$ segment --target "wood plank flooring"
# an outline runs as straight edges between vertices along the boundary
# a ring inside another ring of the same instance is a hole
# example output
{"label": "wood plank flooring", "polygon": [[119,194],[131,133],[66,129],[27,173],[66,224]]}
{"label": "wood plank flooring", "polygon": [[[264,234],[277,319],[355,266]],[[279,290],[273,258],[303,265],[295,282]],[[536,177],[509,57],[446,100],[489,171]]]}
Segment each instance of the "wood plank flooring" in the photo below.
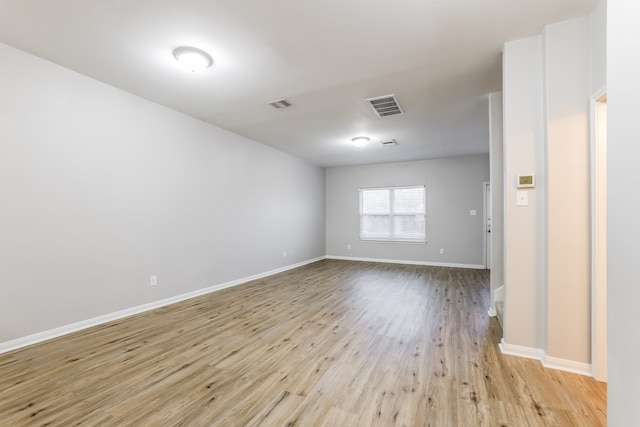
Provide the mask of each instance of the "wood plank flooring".
{"label": "wood plank flooring", "polygon": [[0,426],[509,426],[606,426],[606,385],[586,377],[541,368],[540,362],[501,355],[497,346],[501,333],[499,324],[488,316],[488,271],[451,268],[324,260],[301,268],[99,326],[0,356]]}

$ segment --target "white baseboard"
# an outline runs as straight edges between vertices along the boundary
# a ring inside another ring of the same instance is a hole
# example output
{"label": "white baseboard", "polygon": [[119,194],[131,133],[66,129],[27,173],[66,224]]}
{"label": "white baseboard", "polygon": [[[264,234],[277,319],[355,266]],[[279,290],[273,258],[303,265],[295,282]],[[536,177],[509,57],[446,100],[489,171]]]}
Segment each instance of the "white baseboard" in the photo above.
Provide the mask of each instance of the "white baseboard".
{"label": "white baseboard", "polygon": [[448,267],[465,268],[472,269],[485,269],[484,265],[467,264],[447,263],[442,263],[421,261],[401,260],[388,259],[368,258],[353,257],[337,256],[333,256],[327,255],[326,259],[344,260],[353,261],[384,263],[400,264],[433,266]]}
{"label": "white baseboard", "polygon": [[235,286],[296,268],[325,259],[323,256],[251,276],[186,293],[164,299],[133,307],[67,325],[5,342],[0,343],[0,354],[14,350],[81,330],[126,317],[196,297],[223,289]]}
{"label": "white baseboard", "polygon": [[532,359],[540,361],[543,367],[587,376],[591,376],[591,364],[579,362],[548,356],[544,350],[540,349],[510,344],[507,344],[503,338],[499,345],[500,349],[503,354]]}
{"label": "white baseboard", "polygon": [[573,373],[588,376],[592,376],[592,371],[591,364],[584,363],[548,356],[546,356],[544,361],[542,361],[543,366],[546,368],[554,369]]}
{"label": "white baseboard", "polygon": [[500,342],[499,346],[503,354],[509,355],[542,361],[545,355],[544,350],[540,349],[522,346],[505,343],[504,337]]}
{"label": "white baseboard", "polygon": [[505,297],[505,286],[503,285],[494,290],[492,295],[491,306],[489,309],[489,316],[492,317],[496,317],[497,315],[497,311],[495,307],[496,302],[500,301],[504,301]]}

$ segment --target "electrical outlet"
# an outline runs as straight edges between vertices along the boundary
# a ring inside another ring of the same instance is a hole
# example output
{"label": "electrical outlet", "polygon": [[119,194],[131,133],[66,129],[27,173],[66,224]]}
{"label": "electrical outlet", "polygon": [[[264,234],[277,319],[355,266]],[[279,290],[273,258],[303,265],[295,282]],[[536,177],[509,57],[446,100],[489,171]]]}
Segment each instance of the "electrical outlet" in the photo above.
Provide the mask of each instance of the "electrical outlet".
{"label": "electrical outlet", "polygon": [[150,286],[156,286],[157,284],[157,276],[154,275],[150,277]]}
{"label": "electrical outlet", "polygon": [[283,251],[283,258],[286,258],[287,256],[287,251],[285,251],[287,250]]}
{"label": "electrical outlet", "polygon": [[351,250],[351,245],[349,244],[347,244],[347,250]]}
{"label": "electrical outlet", "polygon": [[442,247],[439,252],[441,253],[439,254],[444,254],[444,250]]}

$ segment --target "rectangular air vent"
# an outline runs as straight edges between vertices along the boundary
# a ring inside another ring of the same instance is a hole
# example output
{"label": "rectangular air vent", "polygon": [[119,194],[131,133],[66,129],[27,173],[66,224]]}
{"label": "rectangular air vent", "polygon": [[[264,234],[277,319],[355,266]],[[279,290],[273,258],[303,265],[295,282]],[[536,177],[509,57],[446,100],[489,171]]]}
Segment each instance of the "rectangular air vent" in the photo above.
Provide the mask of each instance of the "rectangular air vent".
{"label": "rectangular air vent", "polygon": [[281,99],[273,101],[272,101],[268,103],[268,104],[277,109],[282,109],[290,107],[292,104],[288,101],[285,99]]}
{"label": "rectangular air vent", "polygon": [[392,95],[388,95],[372,98],[366,100],[371,106],[376,114],[380,117],[384,117],[402,114],[403,112],[399,104],[396,99],[394,94],[390,94]]}
{"label": "rectangular air vent", "polygon": [[395,139],[391,139],[387,140],[382,140],[381,143],[384,146],[390,146],[397,145],[397,143]]}

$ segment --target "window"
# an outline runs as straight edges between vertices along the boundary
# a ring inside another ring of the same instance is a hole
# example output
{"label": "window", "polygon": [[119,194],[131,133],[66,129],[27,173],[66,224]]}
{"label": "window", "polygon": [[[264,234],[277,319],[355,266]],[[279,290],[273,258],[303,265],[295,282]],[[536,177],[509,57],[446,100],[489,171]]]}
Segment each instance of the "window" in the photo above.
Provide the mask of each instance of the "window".
{"label": "window", "polygon": [[424,244],[426,240],[425,231],[425,186],[413,186],[411,187],[396,187],[363,189],[359,189],[360,199],[360,240],[420,242]]}

